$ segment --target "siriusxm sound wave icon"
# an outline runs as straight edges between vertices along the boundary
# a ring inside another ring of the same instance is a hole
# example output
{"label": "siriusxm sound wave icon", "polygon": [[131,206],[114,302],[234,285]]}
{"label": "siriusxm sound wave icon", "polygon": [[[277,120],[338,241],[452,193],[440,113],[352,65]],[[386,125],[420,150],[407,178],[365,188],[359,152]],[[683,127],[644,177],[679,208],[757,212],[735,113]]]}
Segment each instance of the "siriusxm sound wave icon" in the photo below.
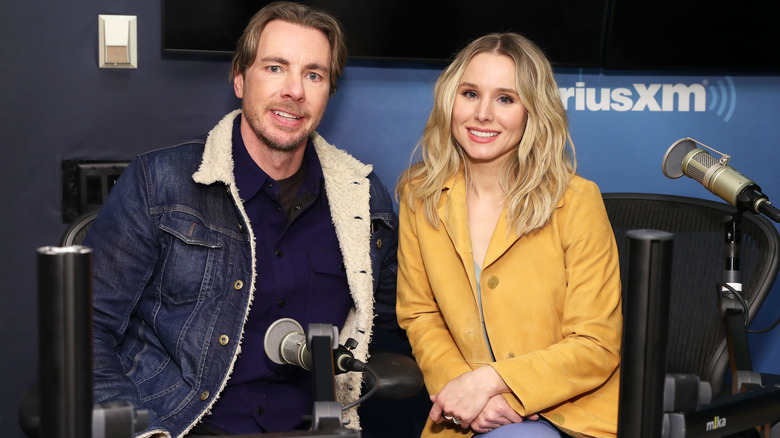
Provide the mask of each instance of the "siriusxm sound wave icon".
{"label": "siriusxm sound wave icon", "polygon": [[731,118],[734,112],[736,105],[737,96],[734,84],[732,79],[729,75],[724,77],[726,83],[722,80],[718,80],[716,85],[709,85],[709,91],[710,103],[708,109],[711,110],[716,110],[716,115],[724,117],[724,121],[728,122]]}

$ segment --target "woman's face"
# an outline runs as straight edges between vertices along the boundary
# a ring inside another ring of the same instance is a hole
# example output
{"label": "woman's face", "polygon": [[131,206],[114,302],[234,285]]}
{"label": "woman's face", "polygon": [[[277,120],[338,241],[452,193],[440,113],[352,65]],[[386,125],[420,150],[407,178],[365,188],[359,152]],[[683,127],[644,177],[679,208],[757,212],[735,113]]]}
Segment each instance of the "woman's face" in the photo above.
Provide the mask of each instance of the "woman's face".
{"label": "woman's face", "polygon": [[489,53],[481,53],[474,56],[468,63],[459,83],[453,107],[452,118],[452,132],[454,137],[474,164],[500,162],[515,150],[523,136],[527,119],[527,111],[520,101],[516,86],[516,68],[513,60],[508,56]]}

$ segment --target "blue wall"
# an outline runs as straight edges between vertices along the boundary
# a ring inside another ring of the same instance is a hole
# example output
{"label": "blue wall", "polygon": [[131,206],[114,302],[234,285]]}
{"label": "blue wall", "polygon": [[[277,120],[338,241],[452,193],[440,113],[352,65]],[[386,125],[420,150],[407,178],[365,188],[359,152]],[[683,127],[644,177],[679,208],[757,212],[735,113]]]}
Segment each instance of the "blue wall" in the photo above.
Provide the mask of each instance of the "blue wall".
{"label": "blue wall", "polygon": [[[0,2],[0,158],[0,195],[3,256],[0,265],[0,335],[4,352],[0,367],[3,395],[0,399],[0,437],[19,438],[23,436],[17,424],[18,404],[24,390],[36,379],[37,353],[35,248],[56,244],[65,226],[61,220],[61,161],[67,159],[127,159],[141,152],[167,146],[207,130],[238,103],[227,80],[227,60],[162,57],[160,50],[160,8],[157,2],[77,0],[66,2],[46,0],[38,2]],[[603,191],[672,193],[718,200],[691,179],[669,180],[661,173],[661,160],[668,147],[677,139],[689,136],[732,156],[732,165],[762,186],[764,192],[780,200],[780,182],[776,170],[780,132],[780,76],[648,75],[635,72],[558,71],[559,86],[572,94],[567,103],[581,174],[597,182]],[[407,164],[431,106],[431,90],[440,67],[350,63],[319,131],[332,142],[351,151],[357,157],[372,164],[389,188]],[[139,69],[130,71],[106,70],[97,68],[98,13],[138,15]],[[750,338],[756,370],[780,373],[780,329]],[[655,86],[682,84],[690,90],[699,90],[699,97],[689,99],[690,109],[683,112],[680,102],[661,99],[662,91],[652,95]],[[780,287],[774,288],[753,326],[764,327],[780,315]],[[597,97],[588,105],[586,96],[593,92]],[[600,99],[605,89],[610,102]],[[702,110],[694,111],[697,98]]]}

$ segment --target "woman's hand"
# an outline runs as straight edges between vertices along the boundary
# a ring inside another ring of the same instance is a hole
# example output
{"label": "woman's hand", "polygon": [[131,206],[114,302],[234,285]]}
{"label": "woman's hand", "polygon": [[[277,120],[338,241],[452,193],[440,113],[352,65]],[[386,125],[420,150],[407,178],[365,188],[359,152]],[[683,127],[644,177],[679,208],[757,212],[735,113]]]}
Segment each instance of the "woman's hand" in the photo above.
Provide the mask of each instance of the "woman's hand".
{"label": "woman's hand", "polygon": [[538,414],[531,415],[524,418],[512,408],[503,396],[499,394],[491,397],[485,407],[471,423],[471,429],[478,433],[486,433],[494,429],[507,424],[515,423],[519,423],[525,420],[538,420]]}
{"label": "woman's hand", "polygon": [[484,366],[455,378],[445,385],[439,393],[431,396],[433,404],[428,417],[437,424],[447,420],[459,424],[463,429],[468,429],[472,423],[485,408],[492,397],[503,392],[509,392],[507,385],[494,369],[489,366]]}

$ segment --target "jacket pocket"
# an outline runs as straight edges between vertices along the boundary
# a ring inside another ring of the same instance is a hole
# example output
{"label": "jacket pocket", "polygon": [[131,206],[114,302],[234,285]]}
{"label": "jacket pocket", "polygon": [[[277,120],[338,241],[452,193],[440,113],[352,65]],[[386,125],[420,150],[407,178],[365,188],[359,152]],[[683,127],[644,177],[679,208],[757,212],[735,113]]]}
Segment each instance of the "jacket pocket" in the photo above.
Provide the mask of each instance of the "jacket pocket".
{"label": "jacket pocket", "polygon": [[163,264],[161,272],[161,294],[174,304],[184,304],[208,297],[212,292],[215,273],[222,248],[221,235],[208,227],[195,215],[179,211],[174,211],[163,215],[159,228],[165,233],[169,235],[163,257]]}

